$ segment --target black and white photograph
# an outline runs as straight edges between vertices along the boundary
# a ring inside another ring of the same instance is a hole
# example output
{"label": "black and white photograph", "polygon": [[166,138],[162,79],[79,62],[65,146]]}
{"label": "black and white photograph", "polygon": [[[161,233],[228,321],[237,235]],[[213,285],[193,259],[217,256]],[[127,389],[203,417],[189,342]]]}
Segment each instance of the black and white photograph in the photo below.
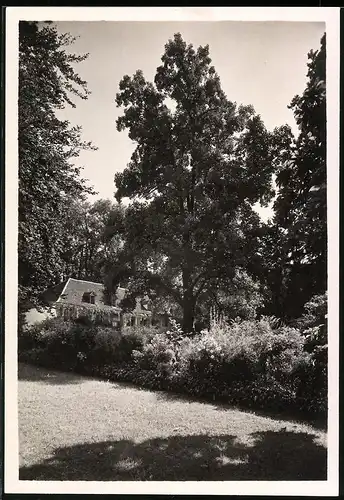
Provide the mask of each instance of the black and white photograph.
{"label": "black and white photograph", "polygon": [[[218,492],[242,494],[270,483],[278,495],[291,494],[290,484],[302,495],[337,491],[336,477],[338,333],[337,288],[338,175],[337,140],[338,103],[329,104],[330,93],[337,98],[336,26],[326,20],[339,18],[338,9],[327,9],[322,20],[313,7],[302,20],[287,16],[298,9],[285,9],[286,15],[274,20],[267,8],[256,8],[258,18],[216,15],[216,8],[177,8],[181,16],[157,19],[133,13],[132,19],[107,15],[92,18],[92,9],[74,8],[75,17],[62,8],[18,9],[14,31],[17,54],[7,72],[7,86],[13,86],[13,113],[11,163],[6,155],[6,315],[6,385],[12,375],[13,393],[7,390],[5,439],[14,441],[9,450],[14,457],[8,477],[17,484],[11,492],[61,492],[50,485],[84,482],[82,492],[90,492],[94,483],[152,492],[148,484],[172,484],[164,493],[185,492],[183,485],[200,483],[187,492]],[[12,118],[6,105],[6,123]]]}

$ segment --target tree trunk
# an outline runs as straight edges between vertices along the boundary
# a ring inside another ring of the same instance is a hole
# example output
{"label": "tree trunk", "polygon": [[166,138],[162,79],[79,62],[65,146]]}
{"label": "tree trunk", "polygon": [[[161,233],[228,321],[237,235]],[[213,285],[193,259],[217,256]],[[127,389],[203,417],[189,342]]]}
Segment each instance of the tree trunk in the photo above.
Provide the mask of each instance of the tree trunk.
{"label": "tree trunk", "polygon": [[[184,229],[183,238],[183,245],[184,255],[182,272],[183,290],[183,323],[182,327],[184,334],[188,334],[193,332],[194,328],[194,320],[196,300],[194,296],[192,282],[191,278],[192,260],[190,257],[191,252],[190,237],[189,229],[186,224]],[[192,206],[187,208],[192,209]]]}
{"label": "tree trunk", "polygon": [[194,305],[193,301],[186,301],[184,298],[183,311],[183,323],[182,327],[183,331],[185,334],[192,333],[192,332],[194,328]]}
{"label": "tree trunk", "polygon": [[182,327],[185,334],[193,332],[194,327],[195,302],[195,301],[190,284],[190,273],[184,269],[183,274],[183,323]]}

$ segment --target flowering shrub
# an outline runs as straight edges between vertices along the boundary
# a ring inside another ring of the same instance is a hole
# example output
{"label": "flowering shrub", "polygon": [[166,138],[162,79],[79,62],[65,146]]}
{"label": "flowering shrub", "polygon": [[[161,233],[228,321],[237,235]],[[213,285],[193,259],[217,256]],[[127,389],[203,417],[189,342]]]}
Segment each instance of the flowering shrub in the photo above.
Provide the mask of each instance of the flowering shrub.
{"label": "flowering shrub", "polygon": [[244,404],[255,407],[292,405],[296,401],[297,375],[301,369],[309,366],[312,357],[304,349],[305,339],[295,328],[281,326],[273,332],[269,321],[243,321],[237,320],[228,325],[214,326],[210,332],[204,331],[193,337],[184,337],[181,331],[175,326],[168,332],[156,336],[140,350],[133,351],[133,359],[137,368],[155,373],[155,378],[161,381],[161,386],[167,385],[175,390],[181,389],[196,395],[211,396],[221,398],[236,404]]}
{"label": "flowering shrub", "polygon": [[175,357],[175,346],[167,334],[159,334],[152,338],[150,342],[144,345],[141,350],[133,350],[133,359],[143,369],[158,370],[163,368],[164,365],[173,364]]}
{"label": "flowering shrub", "polygon": [[252,380],[259,374],[270,374],[279,377],[292,373],[301,364],[307,362],[309,356],[303,351],[304,339],[297,330],[285,327],[276,332],[272,331],[268,323],[264,321],[237,321],[224,328],[215,328],[208,332],[204,332],[192,339],[182,356],[188,358],[190,369],[202,373],[209,372],[227,382],[242,380],[247,381]]}
{"label": "flowering shrub", "polygon": [[320,327],[314,328],[306,335],[291,327],[264,318],[260,320],[236,320],[228,324],[215,324],[212,329],[193,336],[185,336],[176,323],[166,332],[159,334],[155,328],[143,335],[141,329],[128,329],[121,334],[112,328],[96,326],[88,327],[55,319],[49,321],[32,332],[36,345],[31,352],[33,361],[39,364],[43,361],[51,366],[72,369],[100,376],[107,379],[129,381],[153,389],[174,390],[252,408],[267,408],[281,410],[286,408],[307,410],[313,412],[326,411],[327,385],[326,381],[327,353],[326,336]]}

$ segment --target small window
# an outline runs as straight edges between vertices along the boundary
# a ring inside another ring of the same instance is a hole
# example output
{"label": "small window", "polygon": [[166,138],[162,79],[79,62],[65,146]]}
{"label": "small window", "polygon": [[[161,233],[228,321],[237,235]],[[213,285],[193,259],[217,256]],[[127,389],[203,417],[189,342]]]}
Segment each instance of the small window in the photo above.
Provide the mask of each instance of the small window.
{"label": "small window", "polygon": [[93,304],[95,304],[95,294],[92,292],[86,292],[83,294],[82,301],[83,302]]}

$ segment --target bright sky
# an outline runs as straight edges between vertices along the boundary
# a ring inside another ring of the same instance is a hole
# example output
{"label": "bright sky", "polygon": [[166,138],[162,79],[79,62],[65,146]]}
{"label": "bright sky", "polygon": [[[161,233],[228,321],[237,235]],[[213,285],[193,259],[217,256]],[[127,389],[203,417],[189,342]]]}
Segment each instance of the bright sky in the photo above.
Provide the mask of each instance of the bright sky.
{"label": "bright sky", "polygon": [[[303,92],[306,83],[307,55],[310,49],[317,50],[320,46],[320,39],[325,30],[325,23],[287,22],[235,22],[231,21],[214,22],[56,22],[58,30],[79,37],[73,46],[73,53],[89,53],[89,58],[76,67],[81,77],[86,80],[92,93],[87,101],[78,100],[76,109],[68,108],[62,112],[62,117],[83,127],[83,139],[92,141],[99,149],[95,152],[82,152],[77,162],[84,167],[83,176],[89,180],[99,194],[93,198],[114,198],[114,173],[123,170],[129,161],[134,146],[127,136],[127,131],[117,132],[115,122],[120,113],[115,104],[115,98],[119,82],[124,75],[131,75],[138,69],[142,70],[146,79],[152,81],[164,50],[164,45],[175,33],[180,32],[185,41],[196,46],[209,44],[212,63],[220,76],[222,87],[229,99],[240,104],[252,104],[270,130],[287,122],[296,133],[295,119],[287,106],[295,95]],[[270,209],[260,209],[259,212],[264,219],[272,214]]]}

